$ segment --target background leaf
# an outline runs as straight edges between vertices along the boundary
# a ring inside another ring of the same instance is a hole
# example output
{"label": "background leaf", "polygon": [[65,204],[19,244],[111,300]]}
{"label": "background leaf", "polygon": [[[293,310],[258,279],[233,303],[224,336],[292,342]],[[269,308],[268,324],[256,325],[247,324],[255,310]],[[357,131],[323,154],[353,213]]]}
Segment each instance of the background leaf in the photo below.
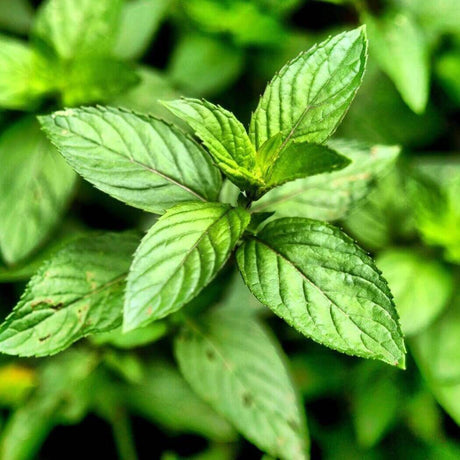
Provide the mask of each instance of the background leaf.
{"label": "background leaf", "polygon": [[276,216],[290,217],[295,216],[331,221],[341,218],[347,214],[354,204],[365,197],[375,179],[381,175],[391,167],[399,153],[399,147],[382,146],[376,145],[372,147],[359,143],[341,140],[334,140],[327,144],[337,152],[352,160],[351,164],[342,170],[297,180],[270,191],[252,206],[251,210],[258,212],[263,211],[276,211]]}
{"label": "background leaf", "polygon": [[284,363],[284,359],[278,346],[255,319],[237,315],[232,312],[215,311],[195,321],[190,320],[177,338],[175,344],[175,352],[181,371],[196,393],[227,418],[242,434],[264,451],[283,459],[307,459],[307,442],[304,416]]}
{"label": "background leaf", "polygon": [[413,111],[420,113],[424,111],[428,99],[429,85],[429,44],[422,31],[411,15],[397,10],[393,10],[377,17],[367,14],[363,14],[363,21],[367,24],[370,43],[370,50],[375,56],[383,70],[390,76],[404,100]]}
{"label": "background leaf", "polygon": [[69,59],[80,56],[108,55],[113,46],[119,23],[119,17],[123,0],[47,0],[39,9],[34,25],[33,33],[39,43],[43,42],[50,46],[62,59]]}
{"label": "background leaf", "polygon": [[404,334],[408,336],[415,334],[427,327],[441,312],[447,305],[453,290],[453,279],[447,268],[438,262],[415,252],[405,249],[388,249],[379,255],[376,261],[377,265],[382,271],[388,282],[395,299],[396,307],[400,317],[401,325]]}
{"label": "background leaf", "polygon": [[180,308],[197,295],[215,276],[227,260],[251,219],[249,213],[242,209],[216,203],[186,203],[170,209],[151,229],[144,238],[135,254],[128,278],[124,318],[124,329],[130,330],[166,316]]}
{"label": "background leaf", "polygon": [[0,219],[0,246],[4,259],[11,264],[19,261],[27,256],[40,245],[59,221],[67,205],[75,183],[75,174],[41,132],[38,123],[32,118],[24,118],[11,126],[0,138]]}
{"label": "background leaf", "polygon": [[250,238],[238,249],[237,256],[238,265],[246,283],[258,300],[269,307],[279,316],[303,334],[324,345],[348,354],[380,360],[403,368],[405,349],[397,315],[389,288],[370,257],[347,236],[338,229],[328,224],[313,220],[298,218],[283,218],[269,223],[257,235]]}
{"label": "background leaf", "polygon": [[113,329],[121,325],[125,279],[138,239],[134,234],[104,234],[96,237],[92,236],[84,237],[70,244],[59,251],[44,263],[28,284],[25,292],[11,314],[0,327],[0,350],[4,353],[26,356],[43,356],[53,354],[63,350],[79,339],[91,333]]}
{"label": "background leaf", "polygon": [[130,205],[152,212],[161,214],[168,208],[180,202],[196,200],[203,201],[216,199],[221,185],[221,179],[218,172],[212,165],[205,152],[189,138],[176,129],[159,120],[147,116],[137,115],[126,110],[103,107],[59,111],[50,116],[40,117],[40,121],[45,131],[57,148],[67,160],[83,177],[108,194]]}

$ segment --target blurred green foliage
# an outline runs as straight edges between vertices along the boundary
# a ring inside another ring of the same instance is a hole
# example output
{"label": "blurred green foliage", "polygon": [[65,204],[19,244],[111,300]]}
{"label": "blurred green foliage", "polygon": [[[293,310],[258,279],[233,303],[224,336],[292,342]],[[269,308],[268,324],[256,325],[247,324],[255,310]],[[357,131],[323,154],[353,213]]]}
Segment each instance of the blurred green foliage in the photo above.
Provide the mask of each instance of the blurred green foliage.
{"label": "blurred green foliage", "polygon": [[[308,341],[263,310],[289,358],[289,366],[305,407],[313,446],[312,458],[337,459],[459,459],[460,409],[460,132],[457,123],[460,107],[460,3],[456,0],[95,0],[46,0],[32,4],[27,0],[0,0],[0,283],[0,310],[5,317],[18,301],[26,283],[48,257],[80,235],[96,230],[145,229],[148,216],[108,198],[78,179],[41,132],[33,116],[64,107],[100,103],[124,107],[172,120],[172,115],[158,102],[181,96],[206,97],[233,110],[245,122],[267,81],[283,64],[328,35],[366,23],[370,42],[368,67],[361,89],[335,136],[373,146],[371,157],[355,149],[352,179],[349,170],[299,180],[271,193],[280,195],[276,213],[324,219],[341,225],[374,256],[394,295],[410,354],[406,372],[378,363],[341,356]],[[62,458],[53,447],[52,429],[60,425],[79,424],[83,431],[90,413],[112,425],[119,458],[210,459],[262,458],[262,453],[238,436],[233,426],[195,394],[172,363],[170,331],[177,329],[174,318],[123,335],[119,328],[84,340],[54,358],[28,359],[0,356],[0,459],[9,460]],[[221,303],[238,317],[246,310],[261,311],[239,279],[226,287],[219,277],[190,309]],[[364,176],[376,158],[388,159],[377,181]],[[227,183],[221,193],[233,203],[232,185]],[[354,180],[351,196],[341,186],[346,181]],[[152,444],[143,442],[136,455],[135,442],[145,436]],[[284,199],[298,189],[305,192],[296,199]],[[95,431],[83,451],[100,437]],[[75,436],[69,452],[82,442]],[[264,198],[254,206],[264,212]],[[129,424],[131,417],[145,425]]]}

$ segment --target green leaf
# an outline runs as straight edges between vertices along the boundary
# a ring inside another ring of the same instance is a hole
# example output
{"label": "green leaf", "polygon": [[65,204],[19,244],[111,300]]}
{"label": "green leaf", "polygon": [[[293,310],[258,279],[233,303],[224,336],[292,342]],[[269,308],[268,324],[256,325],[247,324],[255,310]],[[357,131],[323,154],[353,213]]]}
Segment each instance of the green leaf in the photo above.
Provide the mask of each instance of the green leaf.
{"label": "green leaf", "polygon": [[12,413],[0,435],[0,458],[11,460],[24,460],[35,458],[38,450],[53,427],[60,424],[78,422],[86,412],[92,393],[94,370],[97,363],[97,355],[81,352],[70,351],[46,363],[40,370],[40,376],[39,387],[28,400]]}
{"label": "green leaf", "polygon": [[152,38],[166,14],[172,0],[135,0],[124,3],[121,14],[121,19],[113,51],[114,55],[122,59],[135,59],[140,57],[149,45]]}
{"label": "green leaf", "polygon": [[200,29],[213,33],[218,33],[224,35],[230,35],[237,44],[244,46],[257,45],[261,46],[278,45],[285,36],[284,29],[280,22],[272,15],[267,12],[263,5],[257,5],[256,2],[250,2],[243,0],[235,0],[228,2],[223,2],[220,0],[188,0],[183,3],[183,7],[187,15],[198,25]]}
{"label": "green leaf", "polygon": [[250,237],[237,251],[237,261],[245,282],[256,297],[292,326],[308,337],[326,346],[348,354],[380,360],[403,368],[405,348],[390,290],[371,258],[347,236],[334,226],[314,220],[299,218],[284,218],[268,223],[257,236]]}
{"label": "green leaf", "polygon": [[363,447],[367,449],[377,444],[396,422],[400,413],[401,405],[404,400],[401,393],[402,382],[398,381],[399,374],[395,370],[381,365],[375,362],[364,362],[357,370],[353,377],[352,402],[352,416],[358,442]]}
{"label": "green leaf", "polygon": [[281,69],[267,87],[251,120],[249,134],[257,150],[265,141],[282,131],[285,144],[290,140],[300,142],[321,143],[330,137],[344,116],[360,85],[364,72],[366,60],[367,42],[364,28],[359,28],[330,38],[300,55]]}
{"label": "green leaf", "polygon": [[207,101],[194,99],[183,99],[163,103],[173,113],[188,124],[208,149],[216,164],[232,182],[243,189],[256,187],[263,182],[254,170],[255,166],[255,152],[244,127],[235,117],[232,113]]}
{"label": "green leaf", "polygon": [[124,326],[125,332],[166,316],[178,310],[197,295],[216,275],[223,266],[249,223],[250,217],[248,212],[240,208],[233,208],[227,205],[215,203],[184,203],[169,210],[150,230],[143,239],[135,254],[128,278],[124,316]]}
{"label": "green leaf", "polygon": [[50,66],[39,53],[22,41],[0,35],[0,107],[8,109],[33,109],[37,102],[43,95],[51,90],[52,85],[48,71],[48,66]]}
{"label": "green leaf", "polygon": [[118,29],[122,0],[48,0],[40,6],[34,25],[34,36],[39,42],[43,42],[52,47],[59,56],[65,59],[70,59],[79,56],[98,56],[109,55],[114,43],[116,34]]}
{"label": "green leaf", "polygon": [[113,329],[121,324],[123,305],[123,291],[130,261],[139,239],[133,234],[105,234],[98,236],[84,237],[70,244],[58,252],[42,266],[30,281],[18,304],[0,327],[0,352],[22,356],[44,356],[53,354],[63,350],[79,339],[92,333]]}
{"label": "green leaf", "polygon": [[172,82],[186,94],[203,97],[219,93],[235,81],[243,69],[244,59],[243,51],[239,48],[228,43],[205,35],[200,35],[188,30],[180,39],[171,56],[167,71],[168,75]]}
{"label": "green leaf", "polygon": [[28,0],[15,0],[13,3],[9,0],[0,0],[0,28],[15,33],[27,33],[29,30],[33,20],[34,11]]}
{"label": "green leaf", "polygon": [[303,411],[285,365],[285,359],[279,346],[265,330],[258,321],[245,315],[235,315],[234,312],[215,311],[204,316],[198,321],[188,321],[175,341],[175,353],[182,373],[195,392],[225,417],[249,440],[262,450],[282,459],[306,459],[308,443]]}
{"label": "green leaf", "polygon": [[410,250],[400,249],[389,249],[379,255],[376,262],[387,280],[392,291],[404,334],[408,336],[416,334],[428,326],[442,311],[447,305],[453,290],[453,280],[451,274],[443,265],[436,261]]}
{"label": "green leaf", "polygon": [[396,10],[391,10],[377,17],[367,14],[363,14],[363,20],[367,25],[370,43],[370,51],[375,57],[384,71],[389,75],[406,103],[415,113],[422,113],[427,103],[429,94],[429,44],[422,31],[410,13]]}
{"label": "green leaf", "polygon": [[411,346],[415,359],[431,390],[439,403],[459,425],[460,423],[460,308],[460,296],[458,290],[449,308],[438,321],[412,339]]}
{"label": "green leaf", "polygon": [[115,97],[141,82],[135,71],[131,66],[113,58],[95,57],[82,57],[74,60],[69,63],[63,63],[61,71],[60,80],[58,84],[64,106],[75,106],[98,102],[109,102]]}
{"label": "green leaf", "polygon": [[93,185],[117,199],[144,210],[161,214],[168,208],[180,202],[196,200],[201,201],[216,200],[221,186],[221,177],[201,148],[180,131],[160,120],[147,116],[134,114],[126,110],[107,107],[70,109],[56,112],[52,115],[39,118],[43,128],[49,137],[72,167]]}
{"label": "green leaf", "polygon": [[24,118],[14,124],[0,136],[0,246],[4,259],[9,263],[15,263],[26,257],[41,244],[58,222],[68,203],[75,181],[75,174],[41,132],[35,118]]}
{"label": "green leaf", "polygon": [[448,51],[437,57],[435,68],[435,70],[437,77],[447,93],[450,97],[457,108],[460,107],[460,82],[457,77],[460,73],[460,49],[458,48],[452,51]]}
{"label": "green leaf", "polygon": [[172,432],[196,433],[212,440],[220,442],[227,442],[235,440],[236,434],[228,422],[219,415],[208,405],[197,396],[180,374],[172,365],[162,361],[156,360],[145,364],[143,368],[144,376],[140,383],[129,387],[125,392],[127,403],[130,409],[148,419]]}
{"label": "green leaf", "polygon": [[342,155],[352,160],[350,165],[341,170],[293,181],[270,191],[252,206],[251,210],[256,212],[265,211],[276,211],[277,216],[289,217],[294,216],[311,218],[331,221],[344,217],[356,202],[360,201],[368,192],[375,179],[392,166],[400,151],[399,147],[375,145],[371,147],[364,144],[341,140],[339,141],[329,142],[329,146]]}
{"label": "green leaf", "polygon": [[177,120],[177,118],[158,101],[161,100],[168,100],[177,99],[180,95],[164,75],[152,68],[148,67],[137,67],[136,73],[140,79],[139,84],[122,93],[117,95],[111,100],[111,104],[133,110],[152,115],[167,121]]}
{"label": "green leaf", "polygon": [[281,151],[278,157],[266,173],[267,188],[270,189],[290,181],[297,179],[342,169],[349,165],[352,161],[328,147],[319,144],[299,143],[290,143],[286,148]]}

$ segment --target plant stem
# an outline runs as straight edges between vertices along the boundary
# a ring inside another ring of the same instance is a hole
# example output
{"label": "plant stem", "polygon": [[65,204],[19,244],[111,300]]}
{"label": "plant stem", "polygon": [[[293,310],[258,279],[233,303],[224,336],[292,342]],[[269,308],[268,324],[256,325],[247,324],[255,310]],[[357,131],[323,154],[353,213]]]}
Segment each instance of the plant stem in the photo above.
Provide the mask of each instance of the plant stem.
{"label": "plant stem", "polygon": [[114,411],[111,418],[111,422],[113,431],[113,434],[120,460],[136,460],[138,459],[133,439],[129,416],[123,408],[118,407]]}

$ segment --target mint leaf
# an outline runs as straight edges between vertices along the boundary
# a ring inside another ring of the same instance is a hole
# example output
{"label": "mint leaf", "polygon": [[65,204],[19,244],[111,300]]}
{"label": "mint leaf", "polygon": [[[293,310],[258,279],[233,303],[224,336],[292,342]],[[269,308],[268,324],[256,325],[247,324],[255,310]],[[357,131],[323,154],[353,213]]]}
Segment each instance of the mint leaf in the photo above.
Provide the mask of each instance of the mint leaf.
{"label": "mint leaf", "polygon": [[235,440],[236,434],[231,425],[196,395],[175,367],[165,361],[154,360],[144,364],[143,369],[144,377],[140,383],[129,387],[125,393],[128,406],[135,412],[143,416],[154,423],[174,432],[194,433],[219,442],[227,442]]}
{"label": "mint leaf", "polygon": [[41,5],[36,18],[33,32],[36,39],[49,45],[61,58],[70,59],[79,56],[101,56],[109,54],[113,46],[119,22],[122,0],[48,0]]}
{"label": "mint leaf", "polygon": [[459,303],[460,297],[457,291],[449,308],[438,321],[412,339],[411,348],[417,363],[431,390],[439,403],[459,425],[460,423],[460,312]]}
{"label": "mint leaf", "polygon": [[122,317],[123,295],[125,280],[132,254],[138,241],[137,236],[130,234],[105,234],[98,236],[84,237],[70,244],[56,253],[48,261],[44,263],[28,284],[26,289],[18,304],[0,327],[0,352],[22,356],[44,356],[53,354],[63,350],[79,339],[91,333],[113,329],[120,325]]}
{"label": "mint leaf", "polygon": [[41,132],[35,118],[28,117],[16,122],[1,135],[0,140],[0,209],[0,246],[3,257],[10,264],[16,263],[27,256],[41,244],[58,222],[69,200],[75,181],[75,174]]}
{"label": "mint leaf", "polygon": [[306,435],[306,426],[302,409],[285,365],[285,359],[278,345],[266,331],[258,321],[246,315],[235,315],[234,311],[227,312],[216,310],[195,321],[189,320],[175,340],[175,353],[182,373],[195,392],[226,418],[247,438],[261,449],[276,457],[287,459],[306,459],[308,441]]}
{"label": "mint leaf", "polygon": [[121,61],[110,58],[99,57],[95,58],[91,57],[82,57],[72,61],[70,65],[63,62],[60,77],[58,84],[64,106],[75,106],[97,102],[108,102],[118,95],[136,85],[140,80],[135,71],[131,66]]}
{"label": "mint leaf", "polygon": [[328,147],[319,144],[299,143],[290,143],[287,147],[282,150],[273,165],[269,167],[266,173],[267,188],[270,189],[296,179],[342,169],[349,165],[351,161]]}
{"label": "mint leaf", "polygon": [[113,50],[114,55],[122,59],[135,59],[140,57],[149,45],[152,37],[158,28],[162,19],[164,18],[171,3],[171,0],[133,0],[135,1],[124,2],[121,13],[121,18]]}
{"label": "mint leaf", "polygon": [[243,70],[244,62],[244,53],[242,49],[222,40],[217,40],[211,36],[195,33],[191,29],[180,37],[176,47],[172,52],[167,70],[168,76],[172,82],[186,94],[205,97],[220,92],[233,83]]}
{"label": "mint leaf", "polygon": [[389,75],[406,103],[415,113],[422,113],[427,103],[429,90],[429,43],[422,30],[410,13],[396,10],[391,10],[377,17],[367,14],[363,14],[363,20],[367,25],[370,42],[370,53],[375,56],[383,70]]}
{"label": "mint leaf", "polygon": [[353,162],[342,170],[297,180],[283,185],[270,191],[254,204],[251,209],[256,212],[265,211],[276,211],[277,216],[289,217],[294,216],[326,220],[336,220],[345,216],[355,203],[365,197],[375,179],[390,168],[393,164],[400,151],[398,147],[382,146],[377,145],[372,147],[354,142],[342,140],[331,141],[328,145],[340,154],[350,159]]}
{"label": "mint leaf", "polygon": [[262,183],[262,179],[255,174],[255,151],[243,125],[238,121],[232,113],[207,101],[194,99],[183,99],[164,103],[174,114],[189,124],[208,149],[216,164],[230,180],[242,189],[252,188]]}
{"label": "mint leaf", "polygon": [[257,236],[250,237],[237,251],[237,261],[246,284],[259,301],[271,308],[274,312],[303,334],[324,345],[348,354],[381,360],[395,366],[404,367],[404,357],[405,349],[398,319],[390,291],[371,258],[340,230],[326,223],[302,218],[284,218],[268,223]]}
{"label": "mint leaf", "polygon": [[51,90],[53,86],[51,82],[49,70],[50,64],[36,51],[30,47],[24,42],[15,39],[0,35],[0,107],[8,109],[28,109],[38,101],[43,95]]}
{"label": "mint leaf", "polygon": [[389,249],[380,254],[375,262],[382,271],[390,286],[400,318],[402,330],[408,336],[416,334],[428,326],[441,312],[447,305],[453,290],[453,280],[451,274],[443,265],[436,261],[410,250],[402,249]]}
{"label": "mint leaf", "polygon": [[162,121],[148,116],[134,114],[126,110],[107,107],[72,109],[56,112],[52,115],[39,118],[43,128],[53,143],[76,171],[98,188],[112,196],[130,205],[152,212],[161,214],[168,208],[180,202],[196,200],[201,201],[216,200],[221,186],[221,177],[201,148],[183,133]]}
{"label": "mint leaf", "polygon": [[364,448],[369,449],[377,444],[398,420],[404,400],[402,390],[404,383],[397,380],[400,374],[394,369],[386,367],[376,362],[364,362],[353,372],[352,379],[353,385],[351,396],[352,417],[358,443]]}
{"label": "mint leaf", "polygon": [[184,203],[169,210],[150,230],[144,238],[136,252],[128,278],[124,317],[124,329],[127,331],[164,317],[179,309],[197,295],[215,276],[225,263],[249,223],[250,217],[248,212],[240,208],[233,208],[227,205],[215,203]]}
{"label": "mint leaf", "polygon": [[265,141],[282,131],[285,144],[290,140],[300,142],[321,143],[330,137],[344,116],[361,83],[366,63],[367,42],[364,29],[360,28],[331,37],[301,54],[281,69],[267,87],[251,120],[249,134],[257,150]]}

